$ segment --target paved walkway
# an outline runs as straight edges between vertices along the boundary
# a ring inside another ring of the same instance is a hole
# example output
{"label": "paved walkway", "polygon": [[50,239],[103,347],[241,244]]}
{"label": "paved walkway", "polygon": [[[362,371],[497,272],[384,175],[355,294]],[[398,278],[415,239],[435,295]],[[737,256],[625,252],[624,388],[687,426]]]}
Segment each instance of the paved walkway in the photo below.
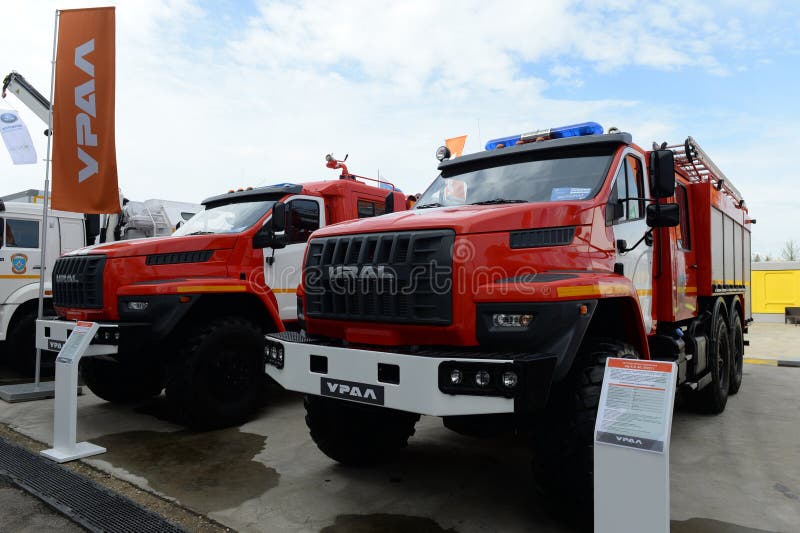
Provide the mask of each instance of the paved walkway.
{"label": "paved walkway", "polygon": [[782,360],[787,361],[800,361],[800,325],[790,325],[775,323],[754,322],[749,328],[749,333],[744,337],[750,341],[750,345],[745,347],[745,357]]}

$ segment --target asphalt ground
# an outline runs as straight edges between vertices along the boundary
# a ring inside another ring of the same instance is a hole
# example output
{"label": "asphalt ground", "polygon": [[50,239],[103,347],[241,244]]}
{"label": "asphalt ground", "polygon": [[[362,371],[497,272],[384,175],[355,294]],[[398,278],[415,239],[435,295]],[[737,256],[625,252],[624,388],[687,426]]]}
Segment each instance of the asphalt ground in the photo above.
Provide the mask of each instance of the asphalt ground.
{"label": "asphalt ground", "polygon": [[[241,531],[339,532],[410,531],[425,532],[572,531],[534,491],[529,456],[524,441],[513,438],[474,439],[446,431],[437,418],[423,417],[409,446],[393,463],[376,469],[347,469],[332,462],[311,443],[304,421],[301,397],[277,390],[255,420],[240,427],[205,433],[190,433],[167,419],[163,397],[140,406],[115,406],[101,401],[89,393],[79,398],[78,438],[108,447],[108,453],[73,464],[122,493],[144,498],[167,518],[184,513],[188,530],[219,530],[222,526]],[[800,369],[747,364],[741,392],[730,399],[726,411],[717,417],[677,411],[673,423],[671,458],[671,511],[673,532],[747,533],[800,531]],[[52,441],[53,400],[19,404],[0,404],[0,421],[33,448]],[[794,346],[762,352],[755,348],[768,345],[773,330],[753,327],[747,357],[790,354],[800,343],[800,327],[786,326],[779,333]],[[16,531],[4,524],[6,506],[0,500],[0,531]]]}

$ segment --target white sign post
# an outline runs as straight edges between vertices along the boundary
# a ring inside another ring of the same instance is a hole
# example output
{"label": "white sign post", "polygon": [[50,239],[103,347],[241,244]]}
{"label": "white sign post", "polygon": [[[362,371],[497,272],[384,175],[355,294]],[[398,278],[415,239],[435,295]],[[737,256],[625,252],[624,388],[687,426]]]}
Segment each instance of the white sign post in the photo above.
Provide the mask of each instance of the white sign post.
{"label": "white sign post", "polygon": [[80,359],[85,353],[99,328],[99,324],[92,322],[77,322],[76,326],[61,349],[56,359],[54,425],[53,448],[41,451],[43,456],[60,463],[106,452],[105,448],[86,442],[76,443],[78,373]]}
{"label": "white sign post", "polygon": [[595,428],[594,459],[594,533],[670,533],[669,446],[676,380],[676,364],[669,362],[608,358]]}

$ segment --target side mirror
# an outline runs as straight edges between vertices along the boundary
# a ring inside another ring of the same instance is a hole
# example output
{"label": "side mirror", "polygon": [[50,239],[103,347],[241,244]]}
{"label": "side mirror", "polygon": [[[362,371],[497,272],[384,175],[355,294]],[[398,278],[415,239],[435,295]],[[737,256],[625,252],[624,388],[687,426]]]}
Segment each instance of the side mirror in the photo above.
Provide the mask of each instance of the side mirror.
{"label": "side mirror", "polygon": [[649,227],[657,228],[666,227],[674,227],[679,225],[680,221],[680,211],[679,204],[652,204],[647,206],[646,213],[646,222]]}
{"label": "side mirror", "polygon": [[272,209],[271,226],[273,233],[279,233],[285,231],[286,225],[286,205],[282,202],[278,202],[273,205]]}
{"label": "side mirror", "polygon": [[253,249],[262,249],[268,247],[275,249],[279,249],[284,248],[287,244],[288,239],[284,234],[276,235],[272,230],[270,222],[267,222],[253,237]]}
{"label": "side mirror", "polygon": [[288,239],[285,234],[286,220],[286,207],[284,203],[278,202],[272,207],[272,216],[253,237],[253,249],[260,249],[268,247],[275,249],[284,248],[287,244]]}
{"label": "side mirror", "polygon": [[664,150],[654,150],[650,155],[650,174],[651,196],[656,199],[668,198],[674,195],[675,187],[674,154],[671,150],[662,149]]}

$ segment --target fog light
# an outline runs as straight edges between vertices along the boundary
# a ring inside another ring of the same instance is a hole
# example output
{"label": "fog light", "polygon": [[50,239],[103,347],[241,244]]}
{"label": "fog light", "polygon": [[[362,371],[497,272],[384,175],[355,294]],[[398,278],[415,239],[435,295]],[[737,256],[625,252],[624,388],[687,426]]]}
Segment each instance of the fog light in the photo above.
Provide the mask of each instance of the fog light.
{"label": "fog light", "polygon": [[451,384],[456,385],[460,384],[462,382],[463,376],[462,372],[458,369],[454,369],[453,371],[452,369],[450,376]]}
{"label": "fog light", "polygon": [[487,386],[490,381],[490,376],[489,372],[482,370],[477,372],[475,377],[475,381],[478,386],[483,387]]}
{"label": "fog light", "polygon": [[518,375],[514,372],[509,371],[502,374],[502,378],[503,384],[506,388],[515,388],[518,382]]}
{"label": "fog light", "polygon": [[142,311],[146,310],[149,306],[149,302],[145,301],[128,301],[127,306],[128,310],[135,311]]}
{"label": "fog light", "polygon": [[533,319],[533,314],[503,314],[499,313],[497,314],[493,314],[493,325],[499,327],[522,328],[528,327]]}

